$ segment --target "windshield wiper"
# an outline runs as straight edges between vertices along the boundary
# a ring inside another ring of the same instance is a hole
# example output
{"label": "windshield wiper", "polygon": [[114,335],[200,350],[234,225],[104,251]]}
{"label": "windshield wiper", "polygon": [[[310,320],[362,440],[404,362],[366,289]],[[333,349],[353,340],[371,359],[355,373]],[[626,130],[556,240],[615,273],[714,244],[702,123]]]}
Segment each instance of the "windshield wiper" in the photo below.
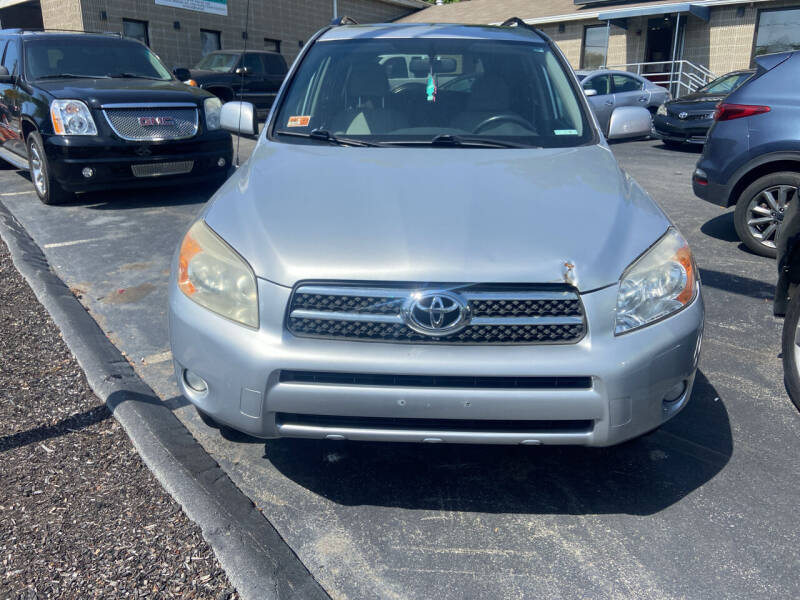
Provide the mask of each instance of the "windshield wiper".
{"label": "windshield wiper", "polygon": [[371,142],[349,138],[333,136],[329,131],[320,129],[313,129],[310,133],[281,130],[274,131],[277,134],[318,140],[334,144],[344,146],[371,147],[378,147],[386,145],[378,142]]}
{"label": "windshield wiper", "polygon": [[120,73],[111,73],[107,74],[107,77],[112,78],[133,78],[140,79],[157,80],[161,80],[161,78],[143,75],[127,72]]}
{"label": "windshield wiper", "polygon": [[45,75],[37,78],[37,80],[57,79],[66,78],[83,78],[90,79],[109,78],[108,76],[102,75],[91,75],[81,74],[63,73],[57,74]]}
{"label": "windshield wiper", "polygon": [[510,142],[491,138],[463,136],[448,134],[440,134],[429,140],[397,141],[386,142],[386,144],[397,145],[428,145],[437,146],[460,147],[485,148],[527,148],[532,147]]}

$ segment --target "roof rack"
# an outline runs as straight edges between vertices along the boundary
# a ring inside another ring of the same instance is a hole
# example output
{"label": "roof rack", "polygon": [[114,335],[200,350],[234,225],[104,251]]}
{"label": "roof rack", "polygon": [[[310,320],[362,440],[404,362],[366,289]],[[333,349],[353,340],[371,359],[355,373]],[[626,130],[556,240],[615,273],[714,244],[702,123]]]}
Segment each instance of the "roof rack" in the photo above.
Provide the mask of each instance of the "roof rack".
{"label": "roof rack", "polygon": [[330,24],[332,26],[340,26],[349,24],[356,25],[360,24],[356,20],[346,15],[339,17],[335,17]]}

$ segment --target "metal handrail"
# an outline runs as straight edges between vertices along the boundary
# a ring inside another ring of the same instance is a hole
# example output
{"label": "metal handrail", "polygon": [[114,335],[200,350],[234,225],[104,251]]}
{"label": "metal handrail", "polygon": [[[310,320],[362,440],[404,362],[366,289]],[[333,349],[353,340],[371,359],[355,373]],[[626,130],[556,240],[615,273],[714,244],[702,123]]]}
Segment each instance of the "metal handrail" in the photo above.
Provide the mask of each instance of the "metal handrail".
{"label": "metal handrail", "polygon": [[[716,78],[716,75],[707,68],[687,60],[644,62],[607,66],[602,68],[630,71],[642,76],[646,76],[654,78],[665,78],[658,84],[668,88],[676,98],[689,92],[690,93],[705,85],[710,81]],[[657,71],[643,72],[645,67],[657,67]]]}

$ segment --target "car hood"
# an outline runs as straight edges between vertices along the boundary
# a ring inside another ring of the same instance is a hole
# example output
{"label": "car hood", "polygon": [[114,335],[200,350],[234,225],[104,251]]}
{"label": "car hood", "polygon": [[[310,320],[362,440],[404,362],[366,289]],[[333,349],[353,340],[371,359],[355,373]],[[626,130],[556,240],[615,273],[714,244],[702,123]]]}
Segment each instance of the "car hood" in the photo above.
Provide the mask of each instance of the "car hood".
{"label": "car hood", "polygon": [[251,264],[257,276],[288,287],[302,280],[510,283],[564,283],[567,264],[574,265],[572,282],[583,292],[616,283],[625,268],[665,232],[670,222],[648,195],[620,169],[609,149],[603,146],[557,149],[362,148],[261,142],[248,162],[221,189],[204,215],[207,223]]}
{"label": "car hood", "polygon": [[164,81],[116,78],[112,79],[68,79],[40,81],[35,84],[58,99],[78,99],[86,101],[91,107],[96,108],[104,104],[125,103],[191,102],[199,105],[205,98],[210,97],[209,93],[174,80]]}
{"label": "car hood", "polygon": [[190,69],[191,78],[197,80],[220,79],[229,78],[232,74],[228,72],[223,72],[211,70]]}

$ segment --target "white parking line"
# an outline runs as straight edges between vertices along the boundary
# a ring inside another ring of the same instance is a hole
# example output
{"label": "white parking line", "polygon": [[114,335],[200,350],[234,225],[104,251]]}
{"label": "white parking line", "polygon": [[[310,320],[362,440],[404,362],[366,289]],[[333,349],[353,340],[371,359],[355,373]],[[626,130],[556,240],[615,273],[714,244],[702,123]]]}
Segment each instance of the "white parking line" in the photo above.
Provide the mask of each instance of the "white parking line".
{"label": "white parking line", "polygon": [[88,238],[90,239],[85,239],[54,243],[46,244],[44,246],[45,249],[56,248],[71,246],[91,242],[100,241],[106,238]]}
{"label": "white parking line", "polygon": [[0,194],[0,197],[14,196],[32,194],[35,192],[32,190],[27,190],[29,191],[9,192],[8,192]]}

